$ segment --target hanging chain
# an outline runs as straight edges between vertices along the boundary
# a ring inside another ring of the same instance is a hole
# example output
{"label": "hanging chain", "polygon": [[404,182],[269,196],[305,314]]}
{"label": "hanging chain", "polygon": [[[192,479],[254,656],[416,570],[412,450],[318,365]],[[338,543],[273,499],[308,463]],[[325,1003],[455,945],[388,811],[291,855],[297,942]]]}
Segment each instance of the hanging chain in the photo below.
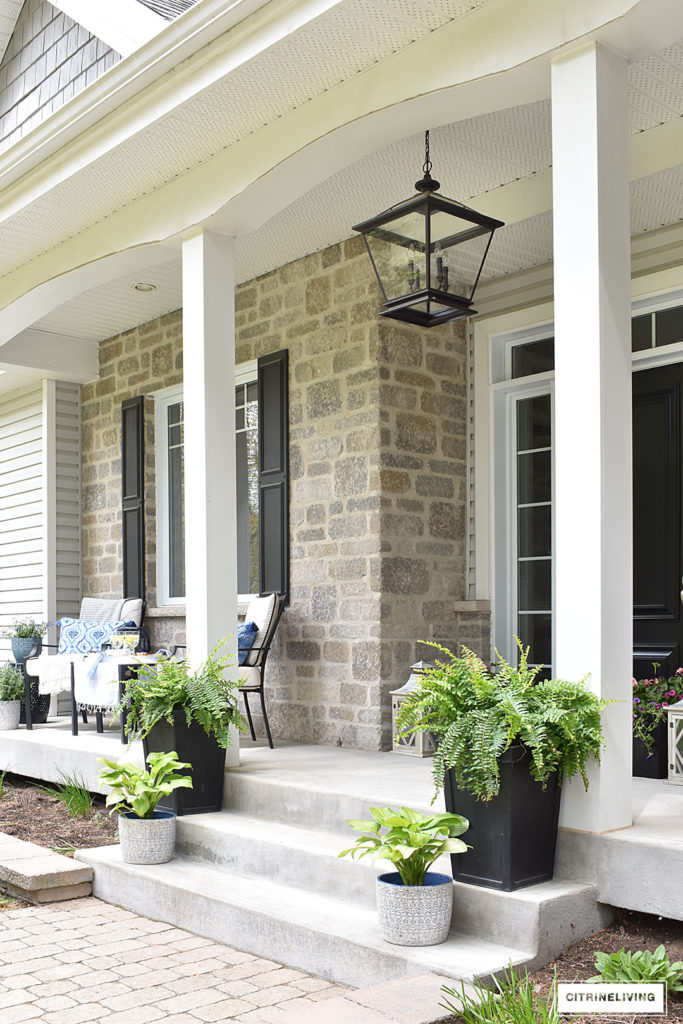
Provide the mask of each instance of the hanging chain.
{"label": "hanging chain", "polygon": [[429,129],[425,133],[425,159],[423,167],[423,173],[426,175],[430,175],[432,168],[432,163],[430,157]]}

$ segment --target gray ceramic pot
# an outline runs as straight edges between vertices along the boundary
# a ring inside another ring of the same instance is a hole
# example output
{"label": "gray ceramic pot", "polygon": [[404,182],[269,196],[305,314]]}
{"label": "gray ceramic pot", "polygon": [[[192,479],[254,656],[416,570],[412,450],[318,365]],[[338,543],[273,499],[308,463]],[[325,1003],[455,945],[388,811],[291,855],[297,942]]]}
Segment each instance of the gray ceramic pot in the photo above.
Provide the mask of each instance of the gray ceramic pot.
{"label": "gray ceramic pot", "polygon": [[20,709],[21,702],[18,700],[13,701],[0,701],[0,731],[17,729],[19,725]]}
{"label": "gray ceramic pot", "polygon": [[442,943],[446,940],[450,928],[453,898],[453,880],[451,876],[429,871],[425,877],[425,884],[421,886],[404,886],[398,872],[391,872],[378,876],[376,886],[378,916],[384,939],[390,943],[407,946],[424,946]]}
{"label": "gray ceramic pot", "polygon": [[173,812],[156,810],[151,818],[145,819],[139,818],[129,813],[119,817],[119,836],[123,862],[135,864],[161,864],[172,860],[174,850],[176,830],[176,816]]}

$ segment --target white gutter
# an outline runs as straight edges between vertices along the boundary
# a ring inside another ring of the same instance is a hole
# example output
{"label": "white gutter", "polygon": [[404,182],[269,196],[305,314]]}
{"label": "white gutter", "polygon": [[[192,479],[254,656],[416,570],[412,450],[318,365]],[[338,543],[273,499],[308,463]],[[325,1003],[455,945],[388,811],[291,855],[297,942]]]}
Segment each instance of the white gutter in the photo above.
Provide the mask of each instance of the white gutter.
{"label": "white gutter", "polygon": [[[339,4],[343,0],[236,0],[226,5],[225,0],[201,0],[152,39],[125,58],[53,114],[0,157],[0,191],[3,221],[76,172],[179,106],[267,48]],[[20,181],[21,200],[10,187]],[[41,167],[62,150],[63,157]],[[98,122],[107,121],[98,131]]]}

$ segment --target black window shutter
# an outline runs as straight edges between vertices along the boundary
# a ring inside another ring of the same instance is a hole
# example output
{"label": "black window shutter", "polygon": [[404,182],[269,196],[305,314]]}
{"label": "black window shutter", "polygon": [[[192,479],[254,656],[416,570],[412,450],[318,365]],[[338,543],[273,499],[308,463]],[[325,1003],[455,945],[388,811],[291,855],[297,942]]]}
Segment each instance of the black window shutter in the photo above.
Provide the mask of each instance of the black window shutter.
{"label": "black window shutter", "polygon": [[144,548],[144,396],[122,402],[122,535],[123,557],[123,598],[145,598]]}
{"label": "black window shutter", "polygon": [[259,550],[259,585],[261,594],[273,592],[289,596],[289,543],[288,394],[288,351],[284,350],[258,359],[259,447],[259,501],[260,523]]}

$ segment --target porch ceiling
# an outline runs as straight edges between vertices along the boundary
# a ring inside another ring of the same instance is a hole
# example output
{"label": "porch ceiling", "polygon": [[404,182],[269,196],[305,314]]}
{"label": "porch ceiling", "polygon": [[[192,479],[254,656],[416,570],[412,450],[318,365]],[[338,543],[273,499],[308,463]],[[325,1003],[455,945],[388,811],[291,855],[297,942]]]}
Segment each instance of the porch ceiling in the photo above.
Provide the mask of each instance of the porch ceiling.
{"label": "porch ceiling", "polygon": [[[259,229],[236,240],[237,281],[246,281],[307,254],[351,236],[351,225],[409,194],[420,170],[423,153],[423,135],[416,135],[381,149],[339,172],[273,217]],[[548,176],[551,166],[551,117],[549,101],[542,101],[442,127],[432,132],[432,158],[444,194],[476,204],[485,202],[512,183]],[[181,306],[181,268],[179,259],[160,262],[83,293],[36,322],[36,328],[80,338],[103,340]],[[510,222],[496,234],[483,280],[494,280],[552,260],[552,212],[549,208],[533,216]],[[683,163],[631,182],[631,229],[634,236],[683,221]],[[632,136],[650,130],[633,127],[644,122],[647,106],[641,90],[632,84]],[[680,114],[674,115],[672,106],[647,109],[650,127],[655,116],[671,119],[683,116],[683,76],[677,101]],[[157,291],[140,295],[132,286],[143,279],[155,284]],[[670,49],[683,69],[683,46]],[[631,82],[641,81],[641,67],[632,68]],[[674,76],[674,64],[669,64],[670,78]]]}
{"label": "porch ceiling", "polygon": [[[170,198],[183,203],[183,175],[216,157],[307,102],[471,13],[476,18],[497,0],[339,0],[320,5],[324,12],[235,67],[224,77],[102,154],[83,169],[43,191],[37,187],[33,201],[12,211],[10,199],[0,205],[0,277],[9,275],[90,229],[127,210],[133,224],[137,201],[172,182],[179,186]],[[443,192],[503,218],[508,225],[498,233],[487,268],[488,280],[548,262],[552,254],[551,181],[551,120],[549,99],[457,121],[432,130],[432,152]],[[423,138],[421,132],[379,148],[332,175],[235,242],[237,281],[245,281],[351,235],[350,225],[409,194],[421,168]],[[636,160],[632,190],[632,227],[634,235],[682,220],[683,129],[667,147],[662,128],[683,128],[683,40],[632,63],[629,69],[630,132],[641,153],[656,150],[659,156],[640,168]],[[167,258],[173,242],[146,267],[83,292],[33,323],[40,331],[99,341],[180,306],[180,261]],[[140,296],[131,286],[144,279],[157,285],[157,291]],[[227,230],[218,215],[214,226]]]}

